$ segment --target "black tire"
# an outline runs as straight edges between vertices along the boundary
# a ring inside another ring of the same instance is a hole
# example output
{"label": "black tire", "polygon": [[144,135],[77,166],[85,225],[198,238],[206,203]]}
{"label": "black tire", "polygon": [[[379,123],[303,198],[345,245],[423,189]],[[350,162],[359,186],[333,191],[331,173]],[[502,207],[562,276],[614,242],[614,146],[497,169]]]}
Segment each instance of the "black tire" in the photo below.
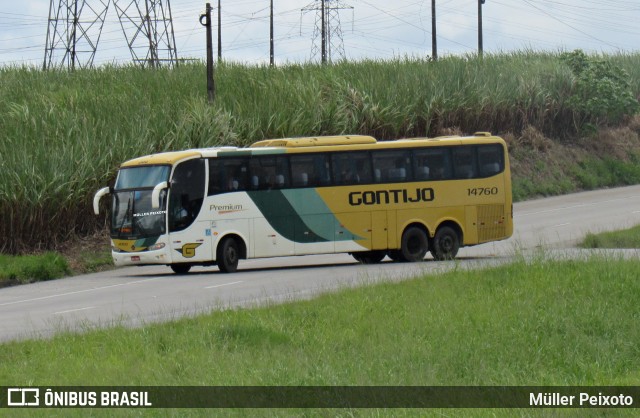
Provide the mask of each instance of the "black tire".
{"label": "black tire", "polygon": [[187,274],[190,270],[192,266],[188,264],[172,264],[170,266],[174,273],[178,274],[179,275],[183,275]]}
{"label": "black tire", "polygon": [[386,255],[386,251],[377,250],[372,251],[367,251],[351,253],[355,260],[363,264],[374,264],[378,263],[382,261]]}
{"label": "black tire", "polygon": [[411,226],[405,230],[402,236],[400,254],[403,261],[413,262],[422,261],[424,258],[428,250],[428,238],[426,232],[421,228],[415,226]]}
{"label": "black tire", "polygon": [[455,258],[460,246],[460,238],[457,232],[452,227],[444,226],[437,231],[433,240],[433,244],[431,249],[431,253],[436,260],[450,260]]}
{"label": "black tire", "polygon": [[240,253],[238,245],[235,239],[230,237],[224,239],[219,245],[217,251],[217,264],[221,272],[230,273],[235,272],[238,266]]}

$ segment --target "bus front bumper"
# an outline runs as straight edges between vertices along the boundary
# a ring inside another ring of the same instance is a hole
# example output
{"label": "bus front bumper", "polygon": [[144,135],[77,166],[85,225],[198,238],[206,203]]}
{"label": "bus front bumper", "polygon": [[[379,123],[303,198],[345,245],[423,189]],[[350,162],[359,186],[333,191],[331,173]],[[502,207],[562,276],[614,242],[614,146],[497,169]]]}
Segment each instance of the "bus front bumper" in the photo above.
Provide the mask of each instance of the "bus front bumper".
{"label": "bus front bumper", "polygon": [[129,252],[120,252],[112,251],[112,256],[115,266],[150,265],[163,265],[171,263],[171,259],[167,251],[167,247],[162,249],[153,251]]}

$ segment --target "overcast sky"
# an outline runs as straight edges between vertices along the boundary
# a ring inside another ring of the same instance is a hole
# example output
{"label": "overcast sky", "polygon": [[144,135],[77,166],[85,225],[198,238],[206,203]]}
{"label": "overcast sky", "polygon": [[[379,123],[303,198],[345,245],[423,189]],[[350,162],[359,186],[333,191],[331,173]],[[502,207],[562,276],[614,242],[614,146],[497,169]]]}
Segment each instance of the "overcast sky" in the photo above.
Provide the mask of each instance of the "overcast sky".
{"label": "overcast sky", "polygon": [[[580,49],[593,52],[634,52],[640,50],[640,0],[487,0],[483,7],[484,53],[528,49],[552,51]],[[348,59],[408,57],[431,55],[431,0],[340,0],[340,6],[353,6],[339,11],[345,54]],[[3,1],[0,10],[0,65],[25,65],[41,66],[44,58],[50,0]],[[253,63],[269,62],[269,0],[222,0],[222,53],[225,60]],[[309,61],[317,12],[300,10],[308,6],[313,9],[314,1],[274,0],[275,30],[275,54],[277,63]],[[473,53],[477,50],[477,0],[437,0],[438,55]],[[205,59],[205,31],[197,19],[205,6],[205,1],[171,0],[176,45],[179,58]],[[114,7],[110,2],[94,64],[131,62],[131,56]],[[88,6],[99,11],[108,0],[85,0],[88,15]],[[122,6],[136,0],[117,0]],[[53,0],[54,8],[63,0]],[[214,26],[214,49],[217,44]],[[90,36],[95,42],[96,36],[94,31]],[[216,8],[218,0],[210,0]]]}

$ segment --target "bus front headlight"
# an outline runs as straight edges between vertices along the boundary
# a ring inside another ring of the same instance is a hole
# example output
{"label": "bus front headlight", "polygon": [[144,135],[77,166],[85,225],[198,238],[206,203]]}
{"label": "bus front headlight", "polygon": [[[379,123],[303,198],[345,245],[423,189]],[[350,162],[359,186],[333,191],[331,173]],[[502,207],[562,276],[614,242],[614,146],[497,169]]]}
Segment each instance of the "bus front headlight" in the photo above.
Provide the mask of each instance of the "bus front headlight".
{"label": "bus front headlight", "polygon": [[148,251],[153,251],[162,249],[165,247],[165,243],[156,243],[148,248]]}

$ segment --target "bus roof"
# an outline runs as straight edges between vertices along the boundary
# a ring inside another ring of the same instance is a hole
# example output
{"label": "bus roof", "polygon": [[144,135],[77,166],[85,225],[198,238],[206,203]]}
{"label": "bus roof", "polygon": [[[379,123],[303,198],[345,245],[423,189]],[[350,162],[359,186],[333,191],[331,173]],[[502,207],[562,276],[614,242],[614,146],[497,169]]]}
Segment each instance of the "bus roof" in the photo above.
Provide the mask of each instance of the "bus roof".
{"label": "bus roof", "polygon": [[250,148],[265,147],[306,147],[321,146],[344,145],[371,144],[377,143],[376,139],[370,136],[358,135],[347,135],[345,136],[329,136],[307,137],[294,138],[274,139],[259,141],[251,145]]}
{"label": "bus roof", "polygon": [[497,143],[505,144],[503,139],[486,132],[478,132],[471,136],[445,136],[432,138],[424,137],[403,139],[387,141],[378,141],[370,136],[359,135],[325,136],[275,139],[259,141],[246,148],[231,147],[227,146],[159,153],[137,158],[124,162],[121,167],[128,167],[148,165],[172,165],[186,159],[202,157],[231,156],[240,156],[291,153],[308,152],[336,151],[348,149],[361,150],[400,148],[415,147],[425,147],[441,145]]}

